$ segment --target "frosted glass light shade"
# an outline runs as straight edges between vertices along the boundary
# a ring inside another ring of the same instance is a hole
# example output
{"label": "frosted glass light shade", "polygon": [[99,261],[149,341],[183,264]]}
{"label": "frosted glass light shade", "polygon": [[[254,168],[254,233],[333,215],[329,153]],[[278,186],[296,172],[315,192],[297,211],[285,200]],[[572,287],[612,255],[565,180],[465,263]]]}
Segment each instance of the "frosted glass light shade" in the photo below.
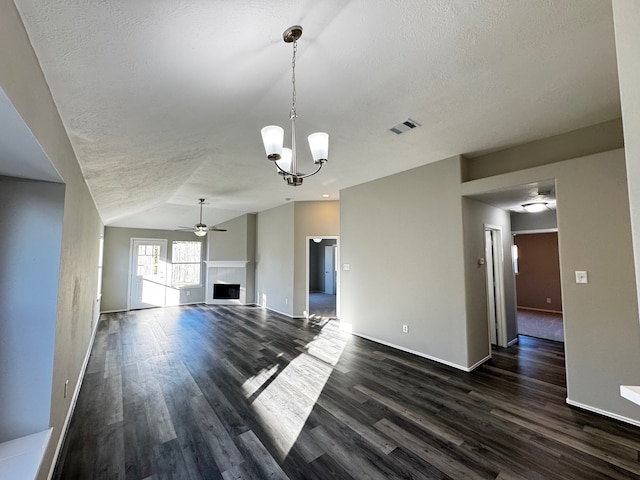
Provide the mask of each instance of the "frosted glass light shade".
{"label": "frosted glass light shade", "polygon": [[[276,161],[276,163],[279,167],[287,172],[292,173],[296,173],[291,171],[292,150],[288,148],[282,148],[281,159]],[[279,169],[278,172],[281,173]]]}
{"label": "frosted glass light shade", "polygon": [[196,236],[201,237],[205,236],[207,234],[207,230],[198,229],[194,231],[194,232]]}
{"label": "frosted glass light shade", "polygon": [[545,211],[547,210],[547,203],[545,202],[535,202],[537,203],[533,203],[523,204],[522,206],[525,211],[529,213],[533,213]]}
{"label": "frosted glass light shade", "polygon": [[274,161],[280,159],[283,147],[284,133],[284,129],[278,126],[270,125],[261,129],[262,138],[266,154],[269,159]]}
{"label": "frosted glass light shade", "polygon": [[308,140],[309,145],[312,155],[315,164],[327,162],[328,158],[329,137],[327,133],[323,132],[317,132],[309,135]]}

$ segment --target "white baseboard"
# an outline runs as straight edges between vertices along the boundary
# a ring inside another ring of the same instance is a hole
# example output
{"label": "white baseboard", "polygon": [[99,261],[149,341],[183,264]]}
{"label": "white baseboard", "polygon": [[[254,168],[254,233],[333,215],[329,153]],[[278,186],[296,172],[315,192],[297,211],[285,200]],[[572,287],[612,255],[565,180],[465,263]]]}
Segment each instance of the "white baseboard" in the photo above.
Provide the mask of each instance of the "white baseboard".
{"label": "white baseboard", "polygon": [[388,342],[356,332],[352,332],[353,335],[381,344],[430,360],[453,367],[457,369],[469,372],[492,357],[488,356],[470,367],[465,367],[461,365],[416,351]]}
{"label": "white baseboard", "polygon": [[108,310],[100,311],[100,314],[120,313],[129,311],[126,309],[118,309],[114,310]]}
{"label": "white baseboard", "polygon": [[572,399],[567,398],[566,403],[572,406],[576,407],[611,418],[636,426],[640,426],[640,421],[639,421],[626,417],[607,411],[571,400]]}
{"label": "white baseboard", "polygon": [[47,478],[51,480],[63,443],[67,433],[70,421],[76,406],[77,401],[91,353],[94,344],[95,338],[100,321],[98,319],[94,326],[89,344],[83,363],[69,407],[56,448]]}
{"label": "white baseboard", "polygon": [[510,347],[515,344],[519,342],[519,340],[517,336],[514,339],[507,343],[507,348]]}
{"label": "white baseboard", "polygon": [[294,319],[304,319],[307,317],[303,316],[297,316],[287,313],[271,308],[267,307],[264,307],[260,305],[256,305],[258,306],[272,312]]}

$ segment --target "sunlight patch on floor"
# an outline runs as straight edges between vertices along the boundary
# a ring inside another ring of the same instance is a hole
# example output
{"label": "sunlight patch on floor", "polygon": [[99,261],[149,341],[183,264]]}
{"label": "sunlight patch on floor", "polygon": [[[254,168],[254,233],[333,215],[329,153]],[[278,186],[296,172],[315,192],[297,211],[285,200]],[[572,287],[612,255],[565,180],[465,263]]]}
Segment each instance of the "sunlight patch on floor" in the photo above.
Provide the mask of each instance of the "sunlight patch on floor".
{"label": "sunlight patch on floor", "polygon": [[340,331],[338,321],[332,321],[327,323],[314,340],[304,346],[300,346],[301,353],[276,375],[252,403],[252,408],[261,422],[265,430],[272,438],[277,449],[280,460],[284,460],[296,441],[328,380],[341,356],[350,335]]}

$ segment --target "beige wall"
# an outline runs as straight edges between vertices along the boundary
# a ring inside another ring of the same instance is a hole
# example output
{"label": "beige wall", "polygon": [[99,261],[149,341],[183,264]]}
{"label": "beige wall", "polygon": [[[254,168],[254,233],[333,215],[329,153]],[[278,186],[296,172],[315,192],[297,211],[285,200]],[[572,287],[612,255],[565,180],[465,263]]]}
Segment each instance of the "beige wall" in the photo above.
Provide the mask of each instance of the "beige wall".
{"label": "beige wall", "polygon": [[[462,203],[460,193],[460,156],[448,159],[340,191],[340,234],[341,264],[350,264],[350,271],[341,271],[341,321],[351,324],[354,333],[408,350],[463,368],[469,366],[465,309],[465,277],[463,251]],[[409,334],[402,333],[402,324],[408,324]]]}
{"label": "beige wall", "polygon": [[[619,384],[640,384],[640,339],[635,278],[629,218],[624,151],[620,149],[496,176],[463,184],[463,194],[473,194],[530,183],[543,179],[556,178],[559,248],[565,330],[566,368],[568,387],[568,401],[573,404],[636,422],[640,421],[640,412],[637,407],[619,396]],[[587,270],[589,277],[589,284],[575,284],[575,270]]]}
{"label": "beige wall", "polygon": [[99,241],[102,230],[102,224],[44,78],[21,21],[13,3],[8,0],[1,0],[0,5],[0,44],[11,47],[0,49],[0,86],[30,129],[57,170],[65,183],[63,226],[54,353],[52,386],[50,424],[53,429],[53,436],[46,453],[38,478],[46,478],[71,404],[72,395],[64,396],[64,383],[69,379],[69,392],[74,392],[79,382],[82,366],[89,347],[97,313],[97,289]]}

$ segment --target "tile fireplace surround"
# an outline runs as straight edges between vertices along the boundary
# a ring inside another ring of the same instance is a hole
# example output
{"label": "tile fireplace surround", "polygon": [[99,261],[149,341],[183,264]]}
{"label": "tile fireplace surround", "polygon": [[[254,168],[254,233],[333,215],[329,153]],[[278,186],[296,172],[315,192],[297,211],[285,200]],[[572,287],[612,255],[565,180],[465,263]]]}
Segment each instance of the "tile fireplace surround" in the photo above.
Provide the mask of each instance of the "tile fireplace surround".
{"label": "tile fireplace surround", "polygon": [[[248,274],[247,269],[249,262],[244,260],[232,261],[224,260],[226,261],[204,261],[207,267],[206,278],[206,286],[205,303],[215,305],[247,305],[246,292]],[[225,284],[240,284],[240,299],[213,299],[213,286],[220,283]]]}

